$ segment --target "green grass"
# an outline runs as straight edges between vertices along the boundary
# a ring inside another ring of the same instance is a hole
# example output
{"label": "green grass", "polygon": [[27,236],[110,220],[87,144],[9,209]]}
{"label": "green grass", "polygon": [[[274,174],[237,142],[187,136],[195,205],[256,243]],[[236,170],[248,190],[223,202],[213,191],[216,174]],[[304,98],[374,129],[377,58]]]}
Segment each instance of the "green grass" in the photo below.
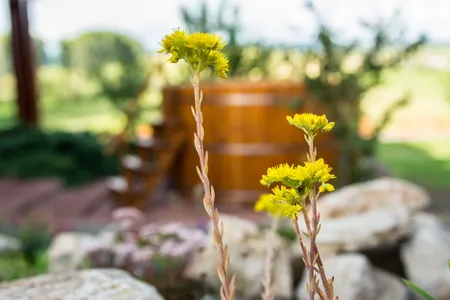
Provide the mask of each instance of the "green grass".
{"label": "green grass", "polygon": [[71,131],[89,130],[95,132],[109,131],[114,132],[118,131],[123,127],[125,119],[123,115],[116,109],[105,99],[100,98],[89,101],[82,101],[78,102],[74,101],[69,101],[63,105],[59,103],[46,103],[41,107],[42,127],[49,129],[57,129]]}
{"label": "green grass", "polygon": [[429,141],[431,142],[409,143],[386,143],[380,144],[378,151],[379,157],[393,175],[415,182],[429,188],[440,189],[450,189],[450,141]]}
{"label": "green grass", "polygon": [[[79,102],[71,101],[67,101],[64,103],[57,103],[48,101],[44,101],[39,109],[40,113],[40,123],[44,129],[74,131],[84,131],[86,130],[94,132],[117,132],[123,127],[125,119],[123,115],[118,111],[105,99],[95,99],[92,101],[83,101]],[[0,128],[7,128],[15,122],[15,115],[16,113],[15,102],[11,101],[0,102]]]}
{"label": "green grass", "polygon": [[[42,101],[40,108],[40,123],[43,129],[70,131],[68,132],[89,131],[97,133],[102,133],[106,132],[113,133],[120,131],[123,127],[125,123],[125,116],[115,108],[107,99],[101,98],[91,100],[58,102],[54,101]],[[8,128],[16,122],[16,109],[14,101],[0,101],[0,128]],[[147,109],[142,116],[142,121],[148,120],[149,122],[158,117],[158,111],[151,109]]]}
{"label": "green grass", "polygon": [[32,265],[29,264],[21,252],[8,252],[3,254],[0,258],[0,282],[4,282],[14,280],[30,277],[47,273],[48,263],[48,253],[42,250],[38,255],[36,264]]}
{"label": "green grass", "polygon": [[[79,131],[90,131],[98,133],[105,132],[114,133],[119,131],[123,128],[125,121],[124,115],[107,99],[98,96],[95,81],[88,80],[72,70],[65,69],[59,66],[46,66],[39,69],[37,73],[39,98],[39,110],[40,124],[43,129],[68,131],[72,132]],[[0,123],[0,129],[10,127],[16,120],[15,84],[10,75],[0,76]],[[160,101],[161,95],[153,90],[146,93],[141,100],[144,107],[140,122],[150,122],[159,116],[155,108]]]}
{"label": "green grass", "polygon": [[405,68],[393,69],[385,71],[383,75],[383,85],[373,90],[367,95],[362,103],[362,108],[366,115],[372,120],[378,120],[384,112],[391,104],[407,94],[410,96],[410,103],[406,106],[402,108],[393,116],[392,125],[397,126],[401,126],[401,120],[406,119],[411,119],[411,116],[420,116],[422,120],[433,119],[450,115],[450,90],[449,86],[450,80],[450,71],[433,70],[420,67]]}
{"label": "green grass", "polygon": [[406,67],[396,69],[388,70],[384,73],[383,78],[384,83],[390,87],[405,91],[409,91],[411,93],[413,100],[422,100],[427,101],[430,99],[447,99],[448,95],[448,83],[450,83],[450,72],[443,70],[437,70],[421,67]]}

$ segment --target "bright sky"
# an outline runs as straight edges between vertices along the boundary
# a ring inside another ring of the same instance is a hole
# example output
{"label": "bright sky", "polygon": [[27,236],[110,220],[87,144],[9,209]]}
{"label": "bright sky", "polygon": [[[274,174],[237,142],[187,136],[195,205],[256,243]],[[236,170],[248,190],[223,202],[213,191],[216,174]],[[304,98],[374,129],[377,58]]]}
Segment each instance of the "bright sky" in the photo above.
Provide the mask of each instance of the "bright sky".
{"label": "bright sky", "polygon": [[[140,39],[150,49],[156,47],[158,40],[173,28],[183,25],[179,11],[180,4],[195,8],[199,1],[195,0],[31,0],[30,16],[33,34],[49,43],[55,43],[62,39],[69,38],[83,31],[97,29],[119,30]],[[433,41],[450,41],[450,0],[316,0],[324,16],[343,33],[350,36],[358,35],[356,23],[359,18],[387,16],[397,8],[401,7],[405,22],[413,33],[425,31]],[[241,8],[241,17],[246,40],[262,40],[272,43],[298,44],[306,41],[314,28],[313,18],[302,8],[302,0],[229,0],[229,2],[239,4]],[[10,23],[8,11],[7,0],[0,0],[0,32],[7,31]],[[217,7],[218,0],[207,0],[212,8]]]}

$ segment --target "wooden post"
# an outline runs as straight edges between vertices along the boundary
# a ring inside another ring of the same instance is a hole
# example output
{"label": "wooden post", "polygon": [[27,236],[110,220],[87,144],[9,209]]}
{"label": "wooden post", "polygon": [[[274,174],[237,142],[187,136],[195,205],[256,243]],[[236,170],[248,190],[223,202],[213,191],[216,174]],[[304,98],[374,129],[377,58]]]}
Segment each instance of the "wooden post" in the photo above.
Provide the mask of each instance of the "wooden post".
{"label": "wooden post", "polygon": [[27,6],[27,0],[9,0],[11,17],[11,36],[13,63],[16,76],[17,94],[17,101],[20,120],[27,125],[38,125],[37,96],[33,43],[29,33],[28,15]]}

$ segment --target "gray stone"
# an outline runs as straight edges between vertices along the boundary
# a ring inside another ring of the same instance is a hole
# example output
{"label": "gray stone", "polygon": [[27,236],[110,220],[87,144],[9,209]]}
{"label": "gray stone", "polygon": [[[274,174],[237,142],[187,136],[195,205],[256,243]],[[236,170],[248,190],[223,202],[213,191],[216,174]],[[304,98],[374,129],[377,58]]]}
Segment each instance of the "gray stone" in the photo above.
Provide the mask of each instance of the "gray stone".
{"label": "gray stone", "polygon": [[132,277],[124,271],[109,269],[91,269],[93,270],[61,274],[50,274],[38,276],[6,283],[0,285],[0,299],[5,300],[36,300],[40,299],[51,300],[84,300],[88,299],[97,300],[163,300],[163,298],[153,286],[144,283]]}
{"label": "gray stone", "polygon": [[385,271],[373,267],[375,281],[377,284],[377,290],[379,293],[379,297],[374,299],[378,300],[404,300],[409,299],[410,292],[405,286],[401,279]]}
{"label": "gray stone", "polygon": [[450,235],[447,229],[439,220],[436,216],[426,213],[419,213],[414,218],[414,233],[409,242],[405,243],[401,249],[401,258],[404,264],[407,277],[415,284],[423,289],[437,299],[450,299],[450,271],[448,268],[448,260],[450,257]]}
{"label": "gray stone", "polygon": [[3,234],[0,234],[0,254],[1,254],[8,251],[16,251],[20,250],[21,244],[20,246],[20,242],[17,238],[8,236]]}
{"label": "gray stone", "polygon": [[[260,230],[258,223],[248,220],[225,214],[220,214],[220,220],[223,224],[224,230],[223,240],[224,244],[239,242],[243,240],[249,236],[254,236],[258,234]],[[213,223],[209,222],[208,227],[208,236],[212,237],[213,228],[212,224]],[[212,244],[212,239],[209,239],[211,242]]]}
{"label": "gray stone", "polygon": [[[328,256],[334,253],[363,250],[376,247],[394,242],[410,233],[412,219],[408,209],[401,207],[387,209],[380,209],[372,211],[364,212],[349,216],[334,218],[327,218],[321,219],[321,230],[317,237],[317,244],[320,252],[326,254],[323,256]],[[302,217],[299,220],[299,227],[306,232],[306,226]],[[309,240],[305,237],[305,241]]]}
{"label": "gray stone", "polygon": [[[276,296],[289,298],[292,297],[292,286],[293,282],[291,266],[291,260],[292,256],[291,249],[288,245],[289,243],[278,236],[270,237],[269,232],[265,230],[261,231],[258,227],[257,223],[235,217],[220,216],[224,223],[224,238],[225,242],[228,246],[230,258],[229,274],[236,274],[236,293],[246,299],[252,296],[259,295],[261,290],[264,271],[267,248],[269,245],[275,248],[275,256],[273,262],[273,289]],[[192,256],[186,269],[185,274],[188,278],[199,279],[203,278],[210,285],[219,289],[220,285],[216,269],[216,263],[218,256],[216,249],[210,242],[205,248],[195,251]],[[210,235],[207,240],[211,240]]]}
{"label": "gray stone", "polygon": [[405,208],[411,212],[417,212],[427,207],[430,202],[430,197],[424,188],[405,180],[387,177],[372,180],[343,187],[334,192],[322,195],[318,202],[317,207],[322,219],[346,217],[370,211],[381,209],[387,209],[400,207]]}
{"label": "gray stone", "polygon": [[49,265],[49,272],[53,273],[57,273],[73,271],[79,269],[86,256],[87,249],[96,241],[96,237],[92,235],[73,232],[67,232],[65,233],[61,233],[54,237],[48,251]]}
{"label": "gray stone", "polygon": [[[373,267],[365,256],[358,254],[345,254],[332,257],[324,260],[324,266],[326,274],[329,278],[334,277],[334,293],[339,299],[352,300],[401,300],[407,299],[408,291],[399,278]],[[306,289],[307,270],[305,270],[302,281],[297,288],[296,295],[298,300],[305,300],[309,299]]]}

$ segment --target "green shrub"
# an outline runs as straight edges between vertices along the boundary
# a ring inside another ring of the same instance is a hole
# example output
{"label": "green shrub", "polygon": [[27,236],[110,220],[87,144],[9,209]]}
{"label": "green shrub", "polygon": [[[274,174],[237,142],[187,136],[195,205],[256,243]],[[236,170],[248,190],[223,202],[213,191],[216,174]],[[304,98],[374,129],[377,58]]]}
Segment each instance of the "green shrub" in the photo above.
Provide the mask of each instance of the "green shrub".
{"label": "green shrub", "polygon": [[84,184],[100,178],[118,173],[118,159],[115,157],[106,157],[103,153],[103,147],[93,134],[84,132],[80,133],[52,132],[45,132],[39,129],[19,125],[2,132],[0,132],[0,176],[16,177],[21,178],[60,178],[64,184],[71,186]]}
{"label": "green shrub", "polygon": [[0,255],[0,281],[8,281],[46,273],[48,265],[48,260],[47,251],[52,239],[52,234],[49,228],[43,223],[32,220],[27,220],[26,222],[16,225],[9,222],[0,222],[0,232],[12,237],[17,238],[20,242],[20,249],[16,250],[10,250]]}

